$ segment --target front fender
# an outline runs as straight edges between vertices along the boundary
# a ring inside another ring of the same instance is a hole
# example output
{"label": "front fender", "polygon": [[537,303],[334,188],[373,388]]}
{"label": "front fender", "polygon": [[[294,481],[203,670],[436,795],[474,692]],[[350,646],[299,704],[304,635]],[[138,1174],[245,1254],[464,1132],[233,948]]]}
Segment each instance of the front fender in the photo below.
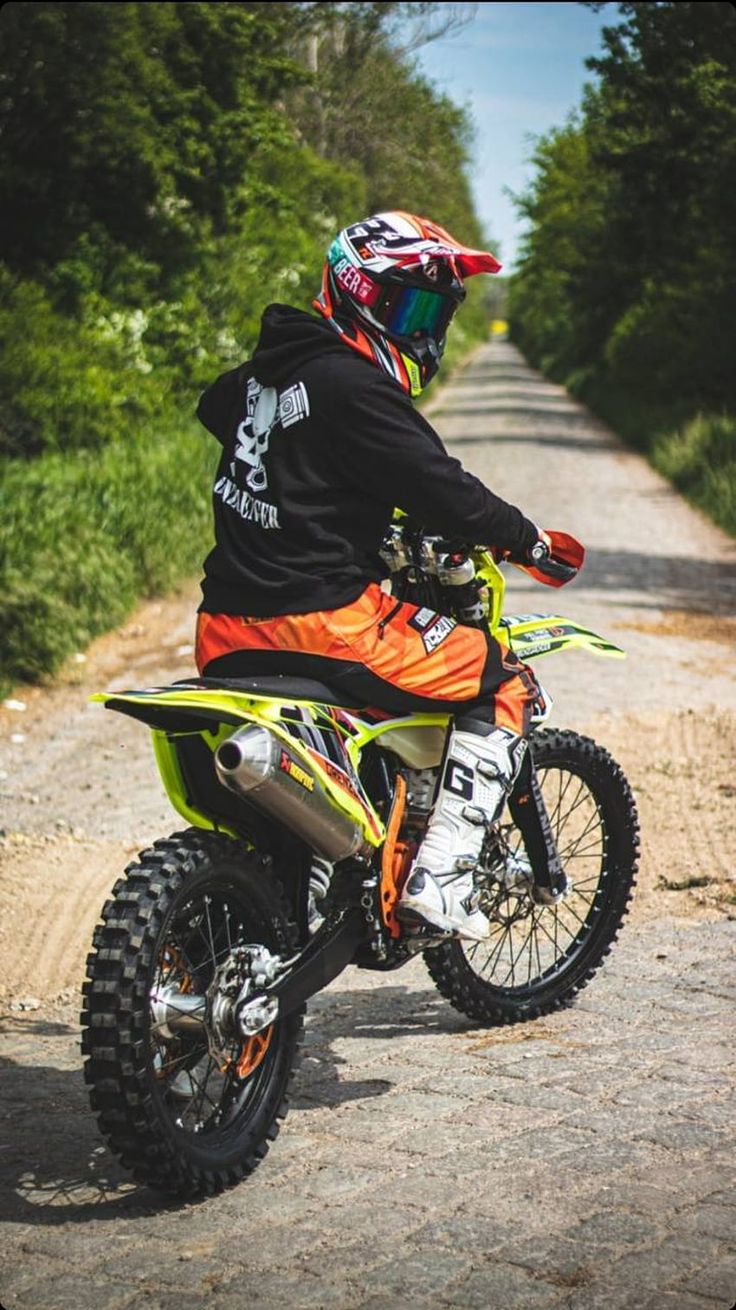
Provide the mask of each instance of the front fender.
{"label": "front fender", "polygon": [[495,634],[501,642],[508,645],[522,660],[563,650],[576,648],[615,658],[626,658],[625,652],[613,643],[572,620],[561,616],[549,615],[521,615],[503,617]]}

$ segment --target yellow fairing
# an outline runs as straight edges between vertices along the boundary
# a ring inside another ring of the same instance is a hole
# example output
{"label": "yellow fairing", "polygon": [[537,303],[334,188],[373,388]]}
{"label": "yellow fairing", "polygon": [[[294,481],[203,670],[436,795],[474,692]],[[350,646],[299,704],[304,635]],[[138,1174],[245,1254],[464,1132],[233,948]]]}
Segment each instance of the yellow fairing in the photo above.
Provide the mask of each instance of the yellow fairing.
{"label": "yellow fairing", "polygon": [[572,620],[561,616],[528,615],[515,617],[507,617],[502,620],[495,635],[508,646],[523,660],[567,649],[577,648],[616,658],[625,658],[625,652],[611,642]]}

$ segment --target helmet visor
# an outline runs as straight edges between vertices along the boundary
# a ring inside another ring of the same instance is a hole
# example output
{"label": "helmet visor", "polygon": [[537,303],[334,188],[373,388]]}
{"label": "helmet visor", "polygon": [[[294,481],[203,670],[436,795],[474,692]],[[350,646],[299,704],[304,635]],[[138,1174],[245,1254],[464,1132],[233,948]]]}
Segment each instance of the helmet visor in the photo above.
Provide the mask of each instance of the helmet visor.
{"label": "helmet visor", "polygon": [[372,311],[374,316],[390,334],[409,338],[428,336],[439,340],[443,338],[457,306],[457,302],[453,297],[429,290],[413,287],[388,287]]}

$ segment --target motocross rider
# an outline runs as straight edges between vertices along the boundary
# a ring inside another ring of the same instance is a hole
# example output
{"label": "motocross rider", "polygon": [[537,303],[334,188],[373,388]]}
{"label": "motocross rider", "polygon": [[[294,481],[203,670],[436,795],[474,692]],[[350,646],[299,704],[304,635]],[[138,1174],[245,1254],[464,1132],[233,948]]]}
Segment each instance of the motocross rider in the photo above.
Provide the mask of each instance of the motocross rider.
{"label": "motocross rider", "polygon": [[[380,585],[388,571],[378,552],[397,506],[432,533],[495,548],[524,563],[547,537],[522,512],[493,493],[446,452],[438,435],[411,403],[437,372],[452,317],[465,296],[464,278],[501,269],[493,254],[465,247],[435,222],[398,211],[379,214],[341,230],[326,255],[321,293],[313,303],[319,317],[278,303],[267,306],[253,358],[219,377],[201,396],[197,416],[223,447],[214,485],[215,546],[205,561],[196,650],[199,673],[210,678],[286,674],[316,678],[365,705],[398,715],[421,711],[454,713],[442,779],[429,823],[397,910],[403,921],[483,941],[491,925],[478,907],[473,878],[487,824],[496,820],[523,764],[530,716],[541,690],[515,654],[485,632],[394,598]],[[538,834],[551,866],[557,858],[542,805]]]}

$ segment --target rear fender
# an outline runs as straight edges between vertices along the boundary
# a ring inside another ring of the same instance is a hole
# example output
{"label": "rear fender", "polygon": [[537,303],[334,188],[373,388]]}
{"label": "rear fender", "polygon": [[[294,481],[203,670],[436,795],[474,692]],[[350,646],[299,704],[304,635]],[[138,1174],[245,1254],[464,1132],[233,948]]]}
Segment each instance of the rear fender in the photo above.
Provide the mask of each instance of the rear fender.
{"label": "rear fender", "polygon": [[[378,847],[385,837],[384,826],[366,795],[360,792],[348,775],[292,736],[281,721],[283,707],[295,704],[294,700],[259,697],[225,690],[184,687],[146,689],[119,693],[98,693],[90,699],[140,720],[153,729],[155,756],[164,787],[174,808],[195,826],[229,831],[206,810],[200,808],[186,787],[177,746],[178,739],[197,736],[205,742],[211,753],[237,728],[250,723],[265,727],[284,743],[290,754],[299,757],[319,778],[321,784],[338,806],[359,824],[368,843]],[[309,702],[301,702],[318,712],[323,707]]]}
{"label": "rear fender", "polygon": [[541,655],[569,649],[582,649],[614,658],[626,658],[625,652],[608,640],[570,619],[561,616],[539,615],[522,615],[518,616],[508,616],[502,619],[496,634],[499,640],[507,645],[523,660]]}

